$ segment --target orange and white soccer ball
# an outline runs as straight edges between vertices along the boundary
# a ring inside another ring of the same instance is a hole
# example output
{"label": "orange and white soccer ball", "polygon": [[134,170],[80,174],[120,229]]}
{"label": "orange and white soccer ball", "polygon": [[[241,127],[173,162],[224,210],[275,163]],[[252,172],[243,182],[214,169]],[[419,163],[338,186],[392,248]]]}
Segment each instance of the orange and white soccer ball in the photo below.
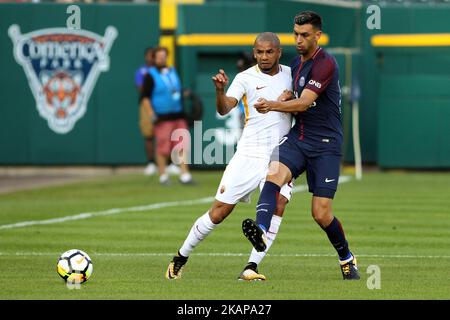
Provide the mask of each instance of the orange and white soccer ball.
{"label": "orange and white soccer ball", "polygon": [[68,283],[75,284],[84,282],[88,280],[92,274],[93,270],[93,266],[92,261],[88,254],[81,250],[76,249],[72,249],[63,253],[59,258],[57,264],[57,273]]}

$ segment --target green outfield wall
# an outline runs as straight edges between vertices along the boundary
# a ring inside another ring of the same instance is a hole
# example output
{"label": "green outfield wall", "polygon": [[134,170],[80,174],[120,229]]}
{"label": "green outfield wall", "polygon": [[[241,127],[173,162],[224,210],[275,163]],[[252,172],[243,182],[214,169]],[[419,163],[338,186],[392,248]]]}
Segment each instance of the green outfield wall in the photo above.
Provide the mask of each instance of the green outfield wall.
{"label": "green outfield wall", "polygon": [[[334,54],[340,67],[340,82],[344,89],[343,118],[345,133],[344,157],[346,161],[353,162],[353,149],[351,133],[350,85],[356,81],[361,86],[360,113],[360,130],[363,161],[377,164],[384,168],[406,167],[411,168],[450,168],[449,120],[450,110],[450,44],[445,45],[445,34],[450,33],[450,27],[446,19],[450,13],[450,6],[396,5],[381,7],[381,29],[367,29],[367,4],[360,7],[336,7],[289,1],[212,1],[199,5],[178,5],[177,17],[175,62],[185,87],[197,93],[202,100],[204,108],[201,132],[192,133],[193,140],[204,149],[214,140],[222,144],[224,153],[235,145],[236,137],[226,133],[238,125],[239,113],[220,118],[215,112],[213,87],[210,77],[219,68],[224,68],[232,78],[238,72],[236,62],[241,52],[250,52],[252,44],[245,39],[262,31],[273,31],[282,35],[283,51],[282,63],[289,65],[296,53],[289,37],[294,14],[303,10],[315,10],[323,16],[326,39],[322,46]],[[81,28],[86,33],[66,33],[50,28],[67,28],[67,4],[0,4],[0,165],[44,165],[61,164],[110,165],[143,164],[146,160],[138,125],[137,91],[134,85],[134,72],[143,63],[143,48],[158,44],[161,32],[159,4],[137,4],[105,4],[79,5],[81,12]],[[420,44],[409,46],[401,43],[386,45],[373,43],[373,35],[441,34],[437,45]],[[61,105],[75,98],[80,99],[79,107],[66,113],[51,108],[52,101],[57,101],[62,89],[57,86],[72,86],[71,81],[80,84],[79,91],[64,95],[64,101],[58,100]],[[192,162],[199,166],[209,165],[200,157],[195,160],[193,154]],[[204,34],[216,35],[216,44],[205,40]],[[204,135],[208,130],[216,133],[214,139]]]}

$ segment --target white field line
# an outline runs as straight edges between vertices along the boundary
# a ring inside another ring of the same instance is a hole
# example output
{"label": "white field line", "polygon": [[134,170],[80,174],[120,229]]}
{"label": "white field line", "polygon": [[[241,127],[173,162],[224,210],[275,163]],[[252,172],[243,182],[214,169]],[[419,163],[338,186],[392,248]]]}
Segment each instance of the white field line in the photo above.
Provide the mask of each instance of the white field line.
{"label": "white field line", "polygon": [[[359,254],[355,257],[368,258],[381,258],[404,259],[450,259],[450,255],[411,255],[389,254]],[[91,256],[120,257],[160,257],[173,256],[173,253],[150,253],[152,252],[144,253],[98,253],[92,252]],[[0,252],[0,256],[58,256],[60,253],[38,252]],[[319,254],[303,253],[281,254],[272,254],[268,253],[267,256],[276,257],[336,257],[336,254]],[[204,256],[211,257],[209,256],[232,257],[247,257],[249,253],[192,253],[193,256]]]}
{"label": "white field line", "polygon": [[162,208],[181,206],[186,206],[198,204],[209,203],[213,201],[215,197],[208,197],[192,200],[181,201],[167,202],[157,203],[148,205],[132,207],[120,208],[115,208],[102,211],[82,213],[79,214],[50,219],[44,220],[37,220],[25,221],[12,224],[0,225],[0,230],[4,229],[8,229],[32,226],[35,225],[41,225],[59,223],[76,220],[86,219],[100,216],[104,216],[113,215],[130,212],[137,212],[154,210]]}
{"label": "white field line", "polygon": [[[136,212],[149,211],[168,207],[187,206],[206,203],[211,203],[214,199],[214,197],[207,197],[198,199],[181,201],[165,202],[158,203],[141,206],[121,208],[114,208],[101,211],[81,213],[79,214],[43,220],[34,220],[26,221],[10,224],[0,225],[0,230],[27,227],[37,225],[43,225],[59,223],[70,221],[85,219],[101,216],[106,216],[120,214],[130,212]],[[306,185],[301,185],[293,188],[293,193],[306,191],[308,189]],[[351,176],[341,176],[339,179],[339,183],[344,183],[351,180]]]}

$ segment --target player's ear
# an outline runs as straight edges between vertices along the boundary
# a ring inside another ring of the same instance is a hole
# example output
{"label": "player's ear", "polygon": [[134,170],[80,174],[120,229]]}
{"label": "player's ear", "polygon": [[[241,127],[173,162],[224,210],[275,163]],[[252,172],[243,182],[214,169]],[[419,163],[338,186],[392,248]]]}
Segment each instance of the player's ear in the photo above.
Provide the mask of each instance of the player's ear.
{"label": "player's ear", "polygon": [[322,34],[322,31],[321,30],[317,30],[316,33],[316,39],[318,42]]}
{"label": "player's ear", "polygon": [[282,49],[280,46],[278,49],[279,53],[278,51],[278,59],[280,59],[282,55]]}
{"label": "player's ear", "polygon": [[254,48],[252,50],[253,52],[253,56],[255,60],[256,58],[256,49]]}

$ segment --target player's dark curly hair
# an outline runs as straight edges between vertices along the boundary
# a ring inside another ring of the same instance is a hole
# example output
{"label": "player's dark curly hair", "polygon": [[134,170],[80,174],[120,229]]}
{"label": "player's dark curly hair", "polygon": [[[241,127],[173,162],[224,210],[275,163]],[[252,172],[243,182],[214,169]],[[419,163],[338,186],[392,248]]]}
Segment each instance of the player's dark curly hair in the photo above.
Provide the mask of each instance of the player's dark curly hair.
{"label": "player's dark curly hair", "polygon": [[298,25],[310,24],[315,28],[319,30],[322,30],[322,18],[316,13],[312,11],[304,11],[297,14],[294,19],[294,23]]}

